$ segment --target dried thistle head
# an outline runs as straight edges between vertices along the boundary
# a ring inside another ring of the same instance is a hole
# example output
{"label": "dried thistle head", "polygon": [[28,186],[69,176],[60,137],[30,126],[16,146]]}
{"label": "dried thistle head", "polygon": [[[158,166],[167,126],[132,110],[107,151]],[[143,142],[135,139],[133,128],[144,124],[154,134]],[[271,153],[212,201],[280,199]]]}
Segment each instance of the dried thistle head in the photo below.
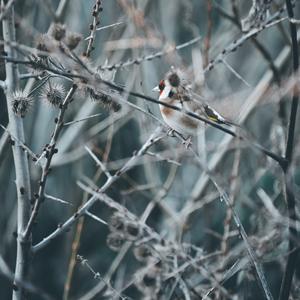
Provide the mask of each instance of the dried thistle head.
{"label": "dried thistle head", "polygon": [[43,89],[40,95],[41,99],[42,99],[46,101],[50,104],[56,107],[58,107],[62,104],[65,97],[66,93],[65,89],[63,85],[59,83],[52,83],[48,82]]}
{"label": "dried thistle head", "polygon": [[62,40],[65,36],[66,34],[66,30],[65,25],[64,25],[60,23],[54,23],[51,27],[49,31],[49,33],[54,39],[58,41]]}
{"label": "dried thistle head", "polygon": [[11,103],[13,112],[18,116],[24,118],[27,113],[29,110],[32,104],[33,100],[32,96],[28,95],[29,94],[24,91],[20,90],[16,90],[13,94],[12,101]]}
{"label": "dried thistle head", "polygon": [[80,33],[71,32],[67,32],[67,33],[63,40],[66,45],[70,50],[74,50],[78,45],[79,43],[82,39],[82,35],[78,34]]}

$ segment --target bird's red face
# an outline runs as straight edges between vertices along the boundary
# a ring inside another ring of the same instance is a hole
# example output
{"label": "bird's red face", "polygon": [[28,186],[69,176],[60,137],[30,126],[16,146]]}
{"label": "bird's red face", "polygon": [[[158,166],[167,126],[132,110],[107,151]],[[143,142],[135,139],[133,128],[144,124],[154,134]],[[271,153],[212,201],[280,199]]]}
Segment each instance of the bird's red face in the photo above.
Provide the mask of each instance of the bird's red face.
{"label": "bird's red face", "polygon": [[165,81],[163,80],[162,79],[159,83],[159,87],[158,85],[159,89],[159,92],[161,95],[165,87]]}

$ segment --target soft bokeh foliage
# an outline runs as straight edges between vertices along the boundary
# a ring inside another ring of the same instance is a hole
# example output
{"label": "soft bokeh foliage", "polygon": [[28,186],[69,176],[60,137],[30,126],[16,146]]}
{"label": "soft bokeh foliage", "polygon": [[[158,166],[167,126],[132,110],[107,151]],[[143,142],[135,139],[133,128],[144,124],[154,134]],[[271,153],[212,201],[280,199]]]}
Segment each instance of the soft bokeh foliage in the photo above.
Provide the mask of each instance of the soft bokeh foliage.
{"label": "soft bokeh foliage", "polygon": [[[204,124],[192,146],[198,156],[185,148],[180,139],[165,135],[137,159],[134,165],[104,192],[121,206],[115,210],[103,201],[97,201],[88,212],[110,224],[104,224],[87,215],[75,222],[71,228],[32,256],[29,281],[55,299],[62,299],[67,279],[72,281],[68,299],[90,299],[87,293],[95,286],[102,287],[95,299],[116,299],[127,296],[134,299],[188,299],[184,293],[187,289],[192,299],[200,299],[211,287],[216,287],[208,299],[263,299],[264,295],[243,241],[233,220],[232,211],[220,197],[220,192],[207,176],[207,170],[229,196],[248,235],[248,239],[262,266],[273,296],[277,299],[288,249],[287,211],[284,194],[283,173],[278,163],[252,145],[258,143],[271,152],[283,156],[285,149],[293,83],[291,72],[292,59],[290,54],[288,21],[284,20],[246,40],[238,22],[247,17],[251,6],[250,1],[142,0],[103,0],[98,27],[116,24],[96,32],[90,59],[81,55],[87,50],[94,0],[73,0],[68,2],[60,20],[68,38],[83,37],[74,51],[83,63],[105,79],[135,92],[157,98],[151,90],[172,66],[182,69],[189,78],[196,92],[205,94],[220,112],[241,125],[237,132],[247,139],[232,138],[222,131]],[[102,85],[87,84],[74,78],[78,88],[64,115],[64,123],[96,115],[86,120],[64,126],[59,136],[45,190],[45,194],[64,200],[70,204],[48,199],[42,203],[32,233],[32,243],[36,245],[73,215],[91,197],[78,185],[78,181],[92,188],[101,187],[107,180],[105,173],[95,162],[85,147],[89,148],[112,174],[121,169],[128,160],[136,154],[160,124],[152,115],[162,120],[158,105]],[[50,139],[61,104],[72,83],[68,79],[54,76],[39,88],[39,84],[45,74],[20,63],[20,88],[38,89],[33,93],[30,107],[24,118],[26,145],[39,156]],[[54,57],[55,63],[64,65],[71,73],[88,74],[82,65],[73,63],[66,54],[58,51],[54,40],[40,41],[41,35],[47,33],[59,1],[29,1],[15,2],[17,42],[33,49],[41,42]],[[13,271],[15,263],[17,209],[14,166],[10,143],[6,143],[0,153],[0,253]],[[183,49],[121,68],[103,71],[99,69],[132,59],[139,58],[189,41],[200,35],[202,40]],[[293,163],[288,175],[296,194],[300,184],[299,155],[299,126],[296,127]],[[41,170],[35,162],[30,160],[32,196],[38,191]],[[0,293],[2,300],[11,297],[11,283],[0,274]],[[8,125],[5,95],[1,92],[0,124]],[[241,46],[226,52],[210,71],[205,68],[229,46],[234,46],[235,41],[241,41]],[[291,293],[295,300],[299,292],[299,268],[297,268]],[[277,13],[284,2],[274,0],[267,18]],[[190,266],[178,277],[178,267],[188,262]],[[159,236],[161,240],[141,224],[142,215],[146,224]],[[299,17],[300,6],[295,4],[295,18]],[[1,79],[5,79],[4,61],[2,61]],[[203,84],[201,58],[206,71]],[[126,101],[134,104],[144,111],[135,110]],[[34,79],[25,76],[34,73],[41,76]],[[38,295],[32,295],[28,299],[40,299]],[[204,262],[190,262],[200,257]],[[227,272],[236,263],[232,274]],[[17,53],[23,61],[27,56]],[[287,16],[284,11],[279,17]]]}

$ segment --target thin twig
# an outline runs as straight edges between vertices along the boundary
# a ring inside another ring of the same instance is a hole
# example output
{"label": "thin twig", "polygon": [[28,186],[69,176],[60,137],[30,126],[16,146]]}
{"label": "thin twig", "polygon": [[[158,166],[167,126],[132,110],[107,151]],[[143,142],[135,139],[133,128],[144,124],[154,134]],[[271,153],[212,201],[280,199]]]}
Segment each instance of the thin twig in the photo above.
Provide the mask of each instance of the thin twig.
{"label": "thin twig", "polygon": [[33,161],[37,161],[38,160],[38,156],[27,146],[20,140],[15,136],[5,127],[1,124],[0,123],[0,127],[4,130],[7,135],[8,139],[10,137],[13,142],[17,142],[18,146],[22,148],[22,150],[27,152],[31,157]]}
{"label": "thin twig", "polygon": [[[292,103],[290,115],[288,133],[285,157],[288,163],[283,169],[285,184],[285,194],[287,203],[289,220],[293,222],[297,220],[295,202],[295,195],[292,186],[289,182],[289,172],[292,162],[294,147],[294,139],[297,113],[299,98],[295,87],[293,90]],[[281,285],[279,300],[288,300],[291,288],[293,276],[296,268],[296,264],[300,249],[295,243],[295,239],[297,239],[298,233],[297,228],[289,225],[289,247],[290,253],[287,262],[286,267]],[[296,25],[290,21],[290,31],[292,43],[293,72],[296,77],[299,66],[299,50],[298,46]],[[290,19],[294,18],[293,6],[290,0],[286,0],[286,4],[288,15]]]}
{"label": "thin twig", "polygon": [[118,22],[116,23],[104,26],[98,27],[97,27],[96,31],[100,31],[102,30],[111,28],[119,26],[124,24],[124,22]]}
{"label": "thin twig", "polygon": [[108,223],[100,218],[93,214],[88,211],[85,212],[86,215],[100,223],[105,224],[103,225],[108,225]]}
{"label": "thin twig", "polygon": [[112,177],[112,176],[109,172],[105,166],[97,157],[91,150],[88,146],[85,146],[86,151],[88,152],[93,159],[101,169],[107,177],[108,178]]}
{"label": "thin twig", "polygon": [[104,115],[101,113],[96,113],[98,114],[94,114],[80,119],[75,120],[65,123],[64,122],[64,126],[66,126],[73,125],[73,124],[88,120],[99,116]]}
{"label": "thin twig", "polygon": [[212,12],[212,0],[207,0],[207,31],[204,44],[205,44],[204,55],[204,64],[205,66],[208,65],[209,61],[209,54],[211,41],[212,29],[213,25]]}
{"label": "thin twig", "polygon": [[72,203],[66,201],[56,197],[49,195],[45,193],[44,192],[44,197],[47,199],[51,200],[67,205],[72,205]]}
{"label": "thin twig", "polygon": [[[153,103],[160,104],[166,107],[168,107],[174,110],[180,111],[188,116],[196,119],[212,126],[232,136],[237,137],[243,140],[246,138],[242,136],[229,129],[224,127],[220,124],[210,120],[198,114],[196,114],[190,111],[183,111],[181,108],[162,101],[157,100],[139,93],[130,91],[125,88],[114,83],[113,82],[102,79],[91,71],[90,71],[94,76],[93,80],[95,81],[95,85],[101,83],[119,92],[134,96],[145,100]],[[254,142],[249,144],[259,150],[266,155],[276,161],[282,166],[286,166],[286,159],[276,154],[257,143]],[[69,73],[52,68],[48,66],[45,66],[45,69],[59,75],[63,76],[67,78],[79,78],[87,80],[88,78],[82,75]]]}
{"label": "thin twig", "polygon": [[4,5],[2,2],[1,6],[2,6],[1,8],[0,23],[3,20],[8,13],[11,7],[14,3],[17,0],[9,0],[7,4],[4,7],[3,4]]}
{"label": "thin twig", "polygon": [[90,57],[90,55],[93,49],[93,45],[96,35],[97,26],[100,24],[99,15],[102,10],[101,3],[102,5],[101,0],[96,0],[96,2],[93,8],[92,14],[93,18],[93,21],[91,25],[90,23],[90,34],[88,38],[88,43],[87,48],[85,54],[86,57]]}
{"label": "thin twig", "polygon": [[69,91],[65,98],[63,102],[59,113],[54,131],[50,142],[41,156],[46,155],[46,163],[43,168],[41,177],[39,185],[39,189],[30,218],[27,225],[23,235],[26,239],[31,234],[31,230],[35,220],[38,214],[39,208],[43,200],[45,191],[46,183],[48,176],[50,172],[51,161],[53,156],[57,151],[55,147],[57,142],[58,137],[63,127],[63,121],[64,115],[70,101],[71,101],[74,94],[77,88],[78,87],[74,84]]}
{"label": "thin twig", "polygon": [[256,256],[256,255],[249,242],[248,236],[236,211],[232,204],[233,202],[229,197],[225,190],[218,184],[216,179],[210,171],[205,168],[202,164],[201,160],[197,153],[191,149],[190,150],[194,155],[202,169],[206,172],[210,179],[213,183],[220,195],[221,200],[223,200],[228,208],[232,211],[232,216],[241,237],[242,237],[250,259],[253,265],[260,280],[261,285],[263,289],[265,296],[268,300],[272,300],[273,298],[266,280],[264,274],[262,267]]}
{"label": "thin twig", "polygon": [[173,47],[171,46],[167,47],[167,49],[153,53],[149,55],[147,55],[129,60],[124,62],[120,62],[112,65],[99,66],[98,69],[101,70],[112,70],[130,66],[133,65],[138,65],[143,62],[145,61],[149,61],[158,58],[160,58],[165,55],[172,53],[172,52],[180,50],[190,46],[196,43],[201,40],[201,37],[197,37],[184,43]]}

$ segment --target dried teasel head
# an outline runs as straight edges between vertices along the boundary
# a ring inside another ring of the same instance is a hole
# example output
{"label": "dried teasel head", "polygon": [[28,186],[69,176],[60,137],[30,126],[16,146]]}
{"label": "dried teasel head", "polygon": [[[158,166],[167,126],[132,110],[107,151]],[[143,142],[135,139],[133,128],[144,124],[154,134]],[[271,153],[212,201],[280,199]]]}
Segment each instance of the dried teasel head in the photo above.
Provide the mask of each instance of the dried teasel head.
{"label": "dried teasel head", "polygon": [[66,95],[66,93],[65,89],[63,85],[59,83],[52,83],[48,82],[43,89],[40,95],[41,99],[45,100],[47,102],[52,105],[56,107],[58,107],[62,104],[64,99]]}
{"label": "dried teasel head", "polygon": [[54,23],[51,27],[49,31],[50,36],[54,38],[55,40],[60,41],[64,38],[66,34],[66,30],[65,25],[64,25],[60,23]]}
{"label": "dried teasel head", "polygon": [[32,104],[33,100],[32,96],[31,96],[26,92],[21,90],[17,90],[13,93],[12,97],[12,101],[11,103],[13,112],[18,116],[24,118],[25,116],[29,110]]}

